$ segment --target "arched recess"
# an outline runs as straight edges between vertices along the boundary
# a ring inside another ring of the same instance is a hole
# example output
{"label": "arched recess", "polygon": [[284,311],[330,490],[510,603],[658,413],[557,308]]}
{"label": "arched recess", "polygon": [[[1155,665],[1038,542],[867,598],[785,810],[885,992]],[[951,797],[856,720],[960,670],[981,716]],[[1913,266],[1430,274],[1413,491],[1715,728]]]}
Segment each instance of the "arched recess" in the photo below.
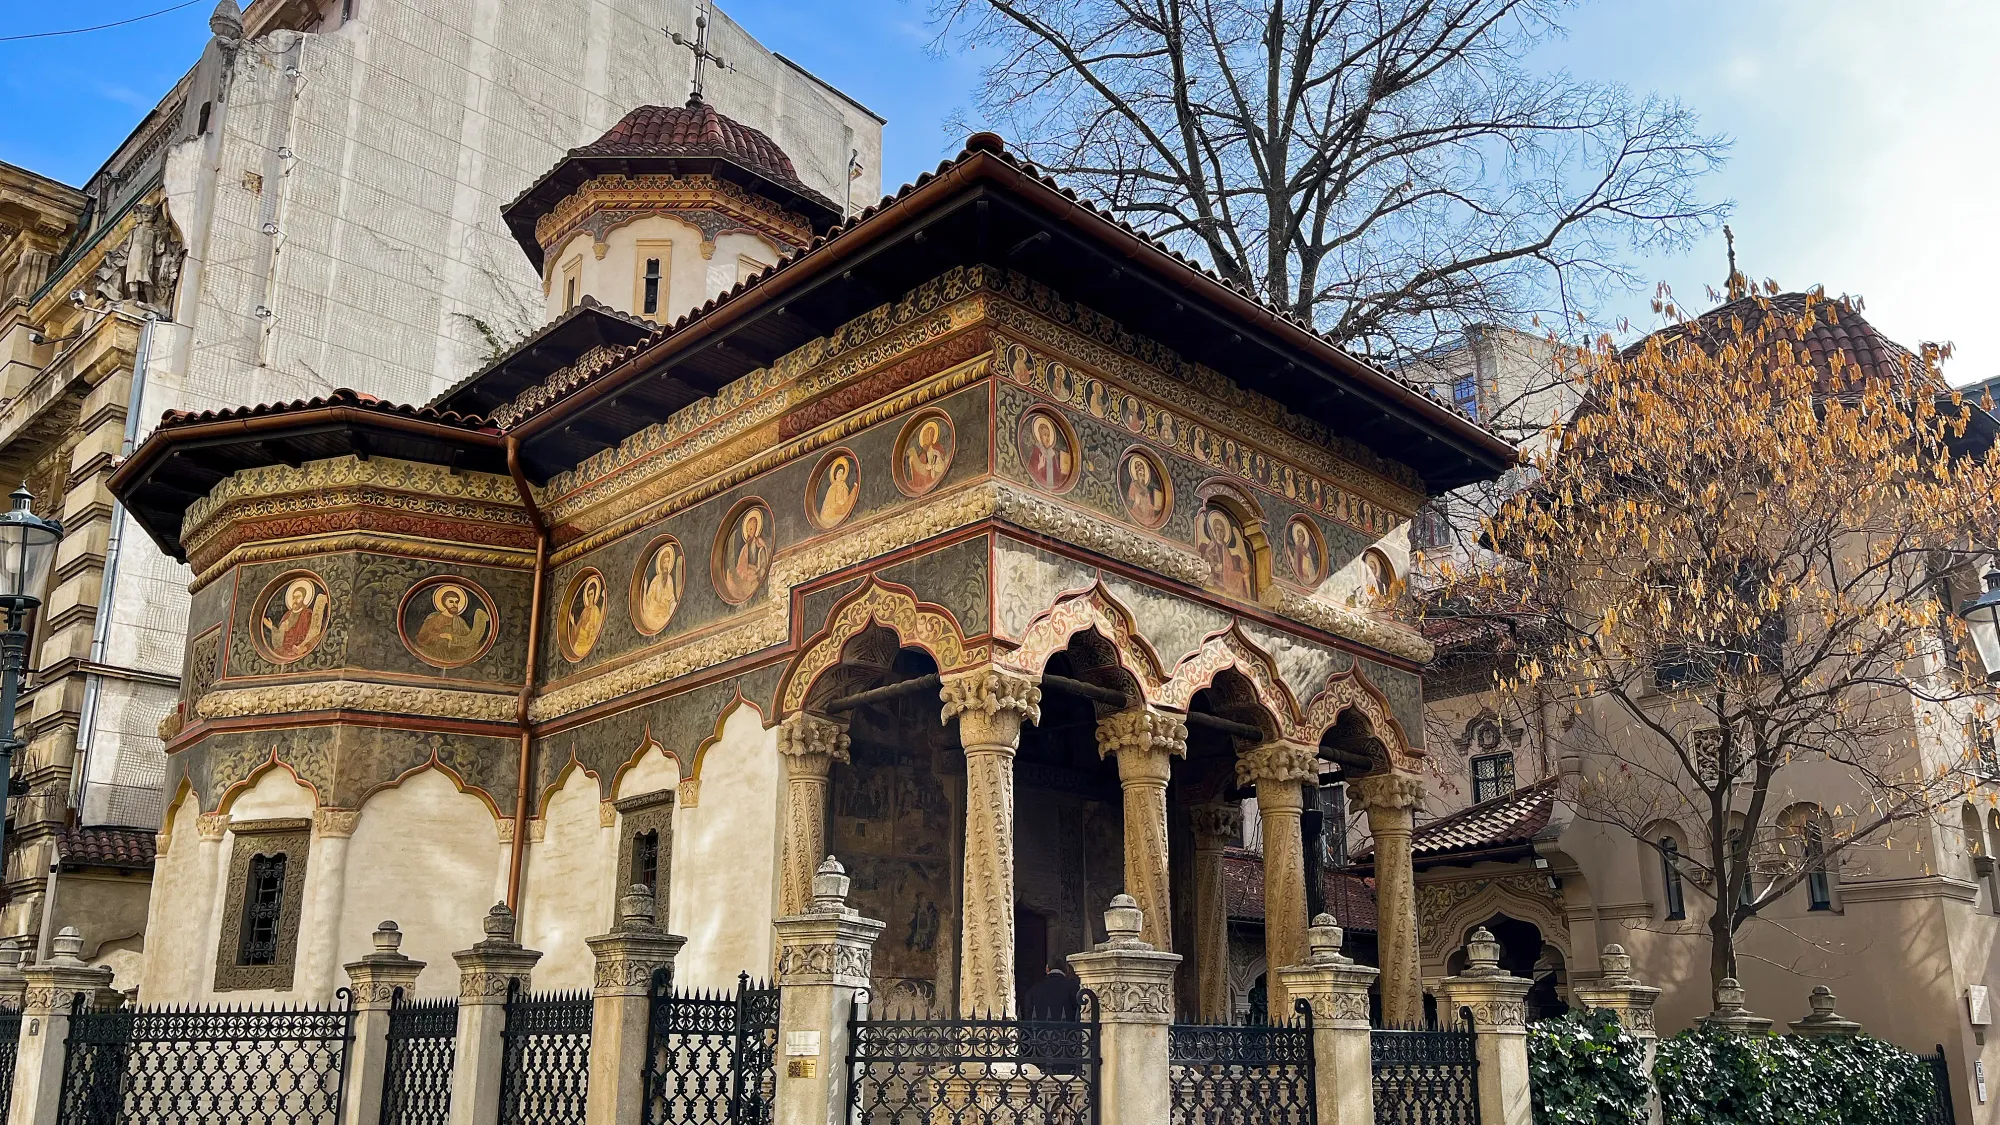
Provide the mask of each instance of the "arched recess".
{"label": "arched recess", "polygon": [[1137,682],[1147,702],[1155,702],[1168,676],[1155,649],[1136,626],[1132,613],[1099,582],[1088,590],[1064,596],[1032,620],[1016,649],[997,657],[995,661],[1031,675],[1038,675],[1054,654],[1065,649],[1075,635],[1094,629],[1116,656],[1117,664]]}
{"label": "arched recess", "polygon": [[899,645],[920,648],[929,654],[944,673],[961,669],[983,661],[990,651],[986,645],[968,645],[956,620],[945,607],[919,601],[912,589],[871,576],[862,587],[841,600],[830,613],[827,626],[803,646],[785,670],[779,695],[779,714],[792,715],[802,709],[822,675],[841,663],[846,644],[872,626],[879,626],[895,634]]}
{"label": "arched recess", "polygon": [[[631,754],[613,770],[608,788],[612,800],[647,790],[646,783],[667,780],[653,776],[658,771],[652,768],[663,761],[676,786],[692,773],[679,754],[667,748],[653,736],[648,726]],[[721,728],[728,715],[734,711],[737,703],[733,701],[724,707],[714,732],[697,747],[691,759],[698,755],[701,748],[711,744],[720,736]],[[627,780],[635,782],[640,788],[627,789]]]}
{"label": "arched recess", "polygon": [[1350,670],[1330,676],[1325,686],[1304,708],[1295,737],[1304,742],[1319,744],[1353,711],[1366,720],[1367,735],[1378,742],[1386,757],[1376,763],[1379,768],[1390,768],[1409,773],[1420,773],[1423,766],[1423,752],[1412,746],[1402,725],[1394,717],[1387,698],[1369,682],[1358,661]]}
{"label": "arched recess", "polygon": [[1160,687],[1156,702],[1163,706],[1185,711],[1195,693],[1209,686],[1221,671],[1228,669],[1238,672],[1248,681],[1259,702],[1279,723],[1279,734],[1289,738],[1296,729],[1300,716],[1296,702],[1283,681],[1272,658],[1232,624],[1230,628],[1207,637],[1199,649],[1178,664],[1169,679]]}
{"label": "arched recess", "polygon": [[1204,518],[1198,513],[1212,507],[1221,509],[1238,525],[1251,560],[1251,593],[1261,600],[1272,590],[1273,561],[1274,555],[1262,507],[1248,492],[1227,481],[1215,479],[1198,486],[1194,493],[1199,502],[1196,519]]}
{"label": "arched recess", "polygon": [[1420,884],[1417,888],[1419,947],[1423,954],[1425,976],[1446,975],[1448,958],[1462,947],[1465,933],[1496,915],[1504,915],[1536,926],[1546,941],[1561,951],[1566,963],[1575,964],[1568,923],[1559,899],[1548,889],[1545,877],[1538,874],[1518,874],[1489,879]]}
{"label": "arched recess", "polygon": [[364,807],[376,794],[399,788],[412,778],[434,770],[451,781],[459,793],[472,796],[481,801],[496,823],[510,822],[511,812],[503,812],[501,806],[486,789],[470,782],[458,771],[433,754],[429,759],[409,768],[387,781],[376,784],[365,791],[357,804]]}
{"label": "arched recess", "polygon": [[231,813],[237,801],[257,788],[263,776],[274,770],[282,770],[298,786],[310,794],[312,807],[317,808],[320,803],[320,795],[312,783],[304,778],[288,763],[277,757],[275,748],[270,755],[242,779],[231,785],[224,791],[217,803],[216,813]]}

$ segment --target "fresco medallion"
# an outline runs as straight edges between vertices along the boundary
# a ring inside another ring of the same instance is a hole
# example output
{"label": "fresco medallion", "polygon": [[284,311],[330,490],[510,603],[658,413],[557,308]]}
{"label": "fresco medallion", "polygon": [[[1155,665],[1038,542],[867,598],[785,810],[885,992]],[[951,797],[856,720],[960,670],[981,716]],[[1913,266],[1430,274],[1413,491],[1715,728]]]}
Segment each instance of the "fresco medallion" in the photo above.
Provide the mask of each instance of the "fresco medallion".
{"label": "fresco medallion", "polygon": [[770,509],[761,499],[751,498],[739,502],[724,521],[716,539],[712,559],[712,578],[717,594],[732,605],[746,603],[761,587],[768,573],[774,549],[774,532]]}
{"label": "fresco medallion", "polygon": [[1069,424],[1056,412],[1043,406],[1025,412],[1017,428],[1017,449],[1028,479],[1038,488],[1051,493],[1064,493],[1074,485],[1078,474],[1077,442]]}
{"label": "fresco medallion", "polygon": [[911,497],[924,495],[938,486],[951,467],[955,453],[955,428],[949,416],[940,410],[930,409],[918,413],[904,425],[894,446],[892,476],[899,489]]}
{"label": "fresco medallion", "polygon": [[572,663],[579,663],[588,656],[600,639],[605,622],[607,589],[604,577],[595,567],[583,569],[571,579],[565,590],[558,618],[558,645],[564,657]]}
{"label": "fresco medallion", "polygon": [[1124,453],[1120,460],[1117,485],[1119,497],[1129,518],[1135,523],[1147,529],[1156,529],[1164,525],[1171,513],[1173,505],[1172,483],[1161,461],[1149,451],[1135,446]]}
{"label": "fresco medallion", "polygon": [[398,631],[407,649],[420,660],[436,668],[451,669],[469,665],[487,654],[497,636],[498,624],[492,598],[479,585],[459,576],[437,576],[415,583],[404,596],[398,610]]}
{"label": "fresco medallion", "polygon": [[660,535],[647,544],[633,573],[628,598],[632,623],[642,636],[655,636],[666,628],[681,602],[685,589],[686,560],[684,549],[673,535]]}
{"label": "fresco medallion", "polygon": [[253,648],[270,663],[282,665],[296,662],[313,652],[325,637],[330,611],[330,598],[324,580],[312,571],[298,570],[281,574],[270,582],[259,595],[253,620]]}
{"label": "fresco medallion", "polygon": [[829,530],[842,524],[853,512],[859,495],[860,479],[858,457],[850,450],[844,447],[834,449],[823,457],[810,478],[806,492],[805,507],[809,521],[819,530]]}

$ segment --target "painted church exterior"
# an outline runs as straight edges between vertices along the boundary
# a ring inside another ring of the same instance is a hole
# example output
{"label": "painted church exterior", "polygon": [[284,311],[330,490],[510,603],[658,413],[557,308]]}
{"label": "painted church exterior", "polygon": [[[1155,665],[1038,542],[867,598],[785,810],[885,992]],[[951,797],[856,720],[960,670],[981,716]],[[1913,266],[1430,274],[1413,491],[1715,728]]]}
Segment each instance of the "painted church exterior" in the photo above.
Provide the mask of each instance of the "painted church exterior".
{"label": "painted church exterior", "polygon": [[[853,219],[800,181],[775,143],[698,102],[642,109],[529,187],[503,216],[543,276],[551,323],[474,376],[420,408],[344,391],[307,401],[169,416],[111,482],[136,521],[193,574],[183,697],[166,725],[169,789],[138,998],[145,1004],[326,1000],[389,918],[426,969],[418,994],[454,992],[450,952],[471,944],[495,901],[514,907],[542,989],[591,985],[590,936],[612,926],[621,887],[648,885],[666,928],[687,938],[676,979],[710,987],[773,968],[773,919],[805,910],[818,861],[835,853],[853,877],[852,905],[887,924],[870,968],[871,992],[892,1013],[1011,1012],[1044,969],[1103,940],[1102,906],[1121,891],[1138,900],[1148,943],[1182,954],[1175,1007],[1193,1017],[1226,1018],[1229,926],[1221,863],[1249,797],[1262,819],[1266,964],[1306,961],[1310,867],[1299,825],[1323,782],[1341,778],[1375,840],[1382,1016],[1414,1024],[1423,1004],[1408,837],[1422,795],[1422,666],[1431,653],[1396,594],[1412,517],[1426,497],[1504,471],[1514,452],[1476,424],[1075,200],[981,133],[958,158]],[[689,270],[720,294],[695,307],[669,305],[648,284]]]}

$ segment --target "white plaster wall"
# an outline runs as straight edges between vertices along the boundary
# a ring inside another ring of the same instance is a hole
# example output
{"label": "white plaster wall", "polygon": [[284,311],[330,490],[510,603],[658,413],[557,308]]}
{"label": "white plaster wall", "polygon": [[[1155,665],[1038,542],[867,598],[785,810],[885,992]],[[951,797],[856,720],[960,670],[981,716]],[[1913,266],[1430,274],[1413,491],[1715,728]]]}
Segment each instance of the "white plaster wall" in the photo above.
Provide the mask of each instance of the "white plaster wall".
{"label": "white plaster wall", "polygon": [[775,264],[780,256],[775,244],[759,236],[738,231],[720,235],[709,258],[702,255],[702,233],[695,227],[664,216],[650,216],[614,229],[606,238],[604,258],[598,259],[591,235],[583,232],[569,239],[546,261],[550,274],[545,313],[550,320],[562,314],[566,297],[565,270],[573,264],[579,265],[579,300],[585,295],[622,312],[643,317],[639,243],[665,241],[672,245],[663,268],[664,293],[660,312],[650,318],[667,324],[736,285],[745,259],[765,265]]}
{"label": "white plaster wall", "polygon": [[615,876],[616,844],[614,829],[600,826],[597,780],[580,769],[573,769],[562,787],[549,800],[543,815],[543,837],[528,847],[522,897],[519,940],[544,954],[534,973],[536,989],[583,989],[592,984],[594,960],[584,939],[607,932],[611,921],[611,884]]}
{"label": "white plaster wall", "polygon": [[142,1003],[190,1003],[199,995],[208,977],[203,951],[208,950],[207,931],[213,927],[214,908],[207,896],[215,884],[213,867],[220,846],[200,839],[197,829],[200,802],[191,795],[183,801],[170,822],[170,848],[155,863],[146,934],[147,953],[139,979]]}
{"label": "white plaster wall", "polygon": [[344,906],[339,924],[340,963],[357,960],[372,949],[372,933],[379,921],[394,920],[404,932],[403,954],[427,963],[416,989],[424,995],[456,994],[458,976],[451,952],[467,948],[483,936],[481,921],[494,903],[495,865],[504,854],[495,848],[496,821],[482,800],[460,792],[448,774],[429,768],[369,798],[362,807],[347,853]]}
{"label": "white plaster wall", "polygon": [[676,963],[676,980],[690,987],[714,988],[732,984],[743,970],[757,977],[769,975],[773,954],[771,922],[776,910],[781,771],[775,729],[766,730],[757,709],[740,702],[724,721],[720,738],[703,753],[697,767],[701,793],[696,808],[677,808],[668,926],[689,940]]}

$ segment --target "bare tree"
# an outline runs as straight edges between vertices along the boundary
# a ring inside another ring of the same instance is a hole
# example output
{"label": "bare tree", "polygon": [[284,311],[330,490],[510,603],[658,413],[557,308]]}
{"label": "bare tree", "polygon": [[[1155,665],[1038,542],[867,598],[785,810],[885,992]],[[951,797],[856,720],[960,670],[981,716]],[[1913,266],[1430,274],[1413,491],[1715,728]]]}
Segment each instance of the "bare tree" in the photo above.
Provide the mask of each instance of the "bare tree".
{"label": "bare tree", "polygon": [[1700,132],[1695,115],[1676,101],[1530,69],[1526,56],[1561,31],[1554,19],[1567,0],[932,0],[944,34],[999,51],[984,73],[976,109],[1038,163],[1127,220],[1210,264],[1219,274],[1358,350],[1391,355],[1472,323],[1518,322],[1535,310],[1587,315],[1608,289],[1634,284],[1625,261],[1632,253],[1678,249],[1721,217],[1724,206],[1699,200],[1693,182],[1721,161],[1727,142]]}

